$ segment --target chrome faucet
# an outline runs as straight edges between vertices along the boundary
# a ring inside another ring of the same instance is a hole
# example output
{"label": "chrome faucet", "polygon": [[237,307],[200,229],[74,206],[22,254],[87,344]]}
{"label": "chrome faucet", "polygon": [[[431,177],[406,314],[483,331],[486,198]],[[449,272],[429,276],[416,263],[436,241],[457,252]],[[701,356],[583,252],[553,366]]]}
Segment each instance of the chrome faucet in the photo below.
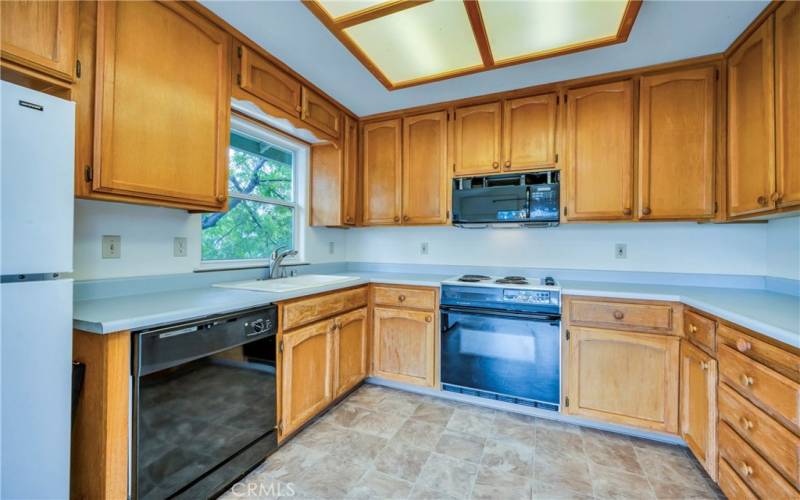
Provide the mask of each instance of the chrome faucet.
{"label": "chrome faucet", "polygon": [[271,254],[270,264],[267,279],[274,279],[282,277],[282,262],[285,258],[297,255],[298,251],[293,249],[285,250],[288,247],[278,247]]}

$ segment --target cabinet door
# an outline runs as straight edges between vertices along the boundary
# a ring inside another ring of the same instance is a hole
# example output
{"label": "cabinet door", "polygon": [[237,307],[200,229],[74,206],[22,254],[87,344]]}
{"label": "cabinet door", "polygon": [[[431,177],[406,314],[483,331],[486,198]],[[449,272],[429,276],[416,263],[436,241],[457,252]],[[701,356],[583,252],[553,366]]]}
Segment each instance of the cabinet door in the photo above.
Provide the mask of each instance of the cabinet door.
{"label": "cabinet door", "polygon": [[343,223],[346,225],[355,225],[357,217],[358,183],[358,122],[347,116],[345,117],[344,144],[344,175],[343,186],[344,196],[342,213]]}
{"label": "cabinet door", "polygon": [[363,127],[362,141],[363,155],[363,171],[364,195],[363,216],[365,225],[377,225],[396,224],[400,223],[401,192],[401,123],[399,119],[367,124]]}
{"label": "cabinet door", "polygon": [[364,307],[337,317],[335,320],[336,328],[334,335],[335,366],[333,388],[335,398],[346,392],[367,377],[368,368],[367,308]]}
{"label": "cabinet door", "polygon": [[631,81],[623,81],[596,86],[569,90],[566,97],[567,103],[566,143],[567,153],[566,182],[566,219],[571,220],[623,220],[632,218],[633,196],[633,114]]}
{"label": "cabinet door", "polygon": [[402,218],[404,224],[444,224],[447,219],[449,184],[450,180],[447,165],[447,111],[442,111],[404,118],[403,126],[403,157]]}
{"label": "cabinet door", "polygon": [[711,477],[716,480],[717,476],[717,452],[716,433],[717,411],[717,368],[715,360],[687,341],[681,341],[680,356],[680,426],[681,436],[686,442],[689,448]]}
{"label": "cabinet door", "polygon": [[310,185],[311,226],[337,226],[342,225],[342,214],[344,186],[344,156],[342,148],[335,144],[326,143],[311,146]]}
{"label": "cabinet door", "polygon": [[491,103],[455,109],[455,130],[454,147],[455,175],[481,174],[499,172],[500,167],[501,127],[501,102]]}
{"label": "cabinet door", "polygon": [[639,131],[639,202],[638,217],[642,219],[702,219],[714,216],[715,125],[715,89],[716,83],[715,68],[708,67],[643,77],[640,84]]}
{"label": "cabinet door", "polygon": [[69,81],[73,81],[76,64],[76,51],[78,2],[70,1],[2,1],[0,5],[0,26],[2,54],[3,58],[42,72]]}
{"label": "cabinet door", "polygon": [[333,359],[333,335],[335,323],[331,320],[325,320],[283,335],[282,372],[281,430],[280,435],[284,437],[291,433],[325,408],[332,399]]}
{"label": "cabinet door", "polygon": [[730,57],[728,63],[728,213],[732,216],[756,213],[773,209],[774,205],[770,198],[775,189],[775,142],[773,64],[773,23],[771,17],[742,44]]}
{"label": "cabinet door", "polygon": [[301,107],[301,86],[300,82],[276,66],[247,47],[239,45],[240,59],[239,85],[242,89],[291,115],[296,117],[300,115]]}
{"label": "cabinet door", "polygon": [[598,329],[570,327],[568,379],[569,402],[566,406],[567,413],[604,421],[671,433],[678,433],[679,338],[656,334],[646,334]]}
{"label": "cabinet door", "polygon": [[320,130],[328,134],[335,139],[340,138],[342,125],[342,114],[339,109],[323,97],[306,87],[302,87],[302,102],[301,119]]}
{"label": "cabinet door", "polygon": [[775,55],[777,147],[777,186],[776,201],[780,207],[796,206],[800,204],[800,138],[800,85],[800,2],[784,2],[775,13]]}
{"label": "cabinet door", "polygon": [[556,163],[555,152],[557,105],[557,94],[552,93],[504,101],[503,122],[503,133],[504,155],[503,169],[507,171],[514,171],[547,168],[553,168]]}
{"label": "cabinet door", "polygon": [[98,2],[98,60],[102,62],[97,69],[94,190],[215,207],[223,206],[227,197],[227,154],[230,126],[230,38],[225,32],[179,2]]}
{"label": "cabinet door", "polygon": [[391,380],[430,387],[434,385],[435,330],[436,326],[432,312],[375,307],[373,313],[373,347],[374,375]]}

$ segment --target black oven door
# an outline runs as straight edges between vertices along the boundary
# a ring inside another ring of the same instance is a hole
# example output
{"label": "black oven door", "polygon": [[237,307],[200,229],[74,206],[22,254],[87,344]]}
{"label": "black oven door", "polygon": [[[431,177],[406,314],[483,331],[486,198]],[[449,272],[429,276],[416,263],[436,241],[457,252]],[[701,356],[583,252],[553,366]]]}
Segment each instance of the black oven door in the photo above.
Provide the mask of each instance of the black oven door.
{"label": "black oven door", "polygon": [[552,410],[558,410],[560,402],[560,317],[556,315],[544,315],[442,306],[441,313],[442,384],[445,390]]}

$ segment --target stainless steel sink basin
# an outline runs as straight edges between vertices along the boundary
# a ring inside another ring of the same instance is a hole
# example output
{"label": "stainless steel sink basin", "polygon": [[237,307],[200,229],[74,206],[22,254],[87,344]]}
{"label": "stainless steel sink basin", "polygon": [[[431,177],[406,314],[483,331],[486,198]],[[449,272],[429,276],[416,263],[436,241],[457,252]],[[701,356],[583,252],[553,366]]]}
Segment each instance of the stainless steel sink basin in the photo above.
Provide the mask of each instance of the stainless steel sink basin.
{"label": "stainless steel sink basin", "polygon": [[313,274],[300,276],[268,280],[257,280],[230,282],[214,284],[213,286],[218,287],[256,291],[269,292],[282,292],[299,290],[308,288],[312,288],[358,280],[360,278],[353,276],[323,275],[316,275]]}

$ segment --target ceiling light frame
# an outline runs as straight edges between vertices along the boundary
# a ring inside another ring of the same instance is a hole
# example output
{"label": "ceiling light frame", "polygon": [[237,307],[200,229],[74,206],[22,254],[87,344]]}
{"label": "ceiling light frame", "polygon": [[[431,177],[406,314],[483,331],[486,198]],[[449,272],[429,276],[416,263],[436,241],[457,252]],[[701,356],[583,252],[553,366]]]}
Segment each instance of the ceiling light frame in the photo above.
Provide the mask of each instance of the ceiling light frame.
{"label": "ceiling light frame", "polygon": [[614,35],[557,47],[553,49],[497,61],[494,59],[478,0],[463,0],[477,47],[481,57],[482,65],[452,70],[409,80],[393,82],[383,73],[379,67],[355,41],[344,31],[348,28],[428,3],[433,0],[393,0],[385,2],[334,18],[318,0],[302,0],[302,2],[345,47],[390,91],[443,80],[466,75],[582,51],[625,42],[628,38],[641,6],[643,0],[628,0],[617,33]]}

